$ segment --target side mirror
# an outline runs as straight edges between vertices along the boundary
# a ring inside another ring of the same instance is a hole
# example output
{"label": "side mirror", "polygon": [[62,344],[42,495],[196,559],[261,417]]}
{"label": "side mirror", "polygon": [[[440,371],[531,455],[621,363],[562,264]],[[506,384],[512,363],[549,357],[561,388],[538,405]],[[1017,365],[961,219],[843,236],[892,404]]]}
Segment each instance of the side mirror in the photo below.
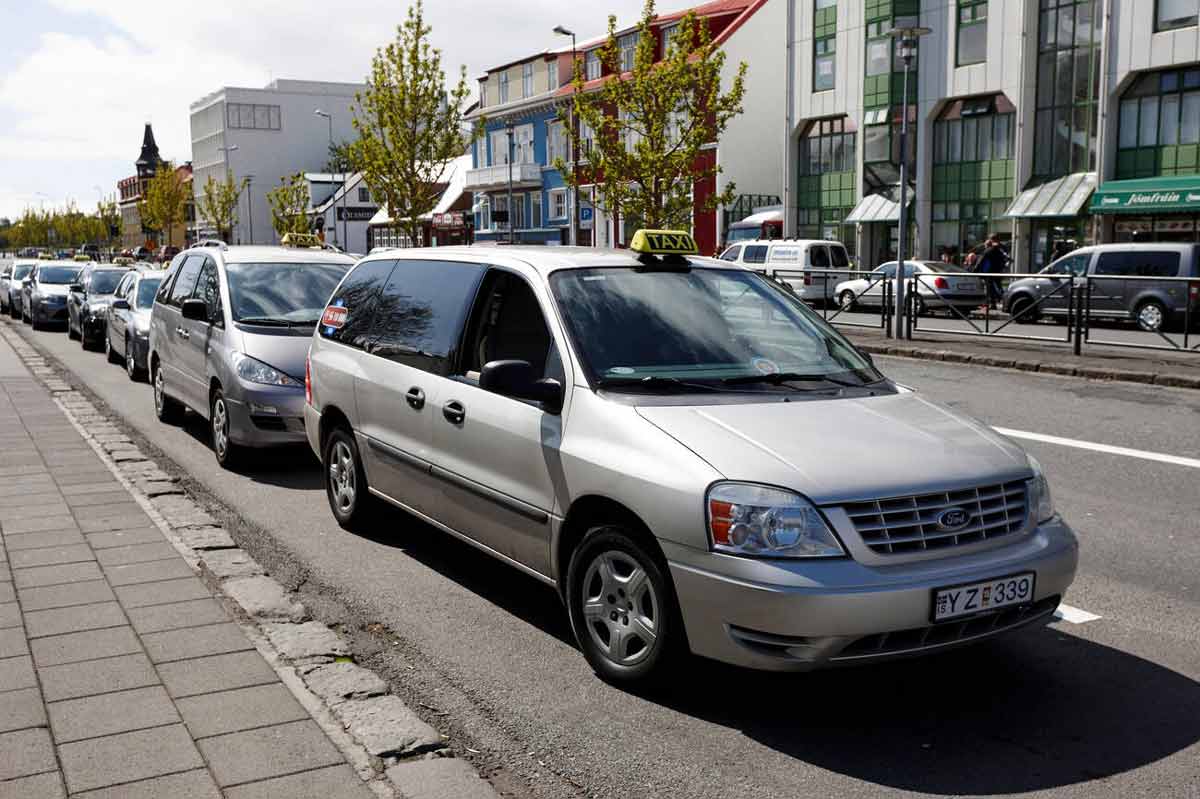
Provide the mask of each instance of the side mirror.
{"label": "side mirror", "polygon": [[115,299],[110,303],[110,308],[117,310],[130,310],[130,305],[128,300],[123,298]]}
{"label": "side mirror", "polygon": [[536,379],[531,364],[522,360],[499,360],[489,362],[483,366],[480,376],[480,388],[506,396],[539,402],[546,412],[556,415],[562,411],[563,395],[563,387],[559,381],[552,379]]}
{"label": "side mirror", "polygon": [[84,286],[80,283],[73,283],[69,285],[68,289],[70,292],[81,293],[85,293]]}
{"label": "side mirror", "polygon": [[192,298],[183,301],[181,308],[181,312],[184,319],[195,321],[208,322],[209,320],[208,306],[203,300]]}

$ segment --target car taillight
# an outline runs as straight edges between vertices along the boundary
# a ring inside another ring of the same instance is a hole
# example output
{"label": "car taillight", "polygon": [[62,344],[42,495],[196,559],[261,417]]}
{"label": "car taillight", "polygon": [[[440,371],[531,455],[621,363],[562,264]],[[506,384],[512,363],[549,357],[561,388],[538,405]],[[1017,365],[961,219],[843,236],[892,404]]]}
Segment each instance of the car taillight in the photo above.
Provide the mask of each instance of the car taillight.
{"label": "car taillight", "polygon": [[306,356],[305,375],[305,392],[306,404],[311,405],[312,403],[311,380],[311,358]]}
{"label": "car taillight", "polygon": [[934,287],[937,289],[948,289],[949,285],[948,281],[943,277],[936,277],[934,281]]}
{"label": "car taillight", "polygon": [[1194,301],[1200,298],[1200,283],[1189,283],[1189,295],[1190,299]]}
{"label": "car taillight", "polygon": [[813,279],[811,274],[806,272],[804,275],[804,285],[808,286],[812,284]]}

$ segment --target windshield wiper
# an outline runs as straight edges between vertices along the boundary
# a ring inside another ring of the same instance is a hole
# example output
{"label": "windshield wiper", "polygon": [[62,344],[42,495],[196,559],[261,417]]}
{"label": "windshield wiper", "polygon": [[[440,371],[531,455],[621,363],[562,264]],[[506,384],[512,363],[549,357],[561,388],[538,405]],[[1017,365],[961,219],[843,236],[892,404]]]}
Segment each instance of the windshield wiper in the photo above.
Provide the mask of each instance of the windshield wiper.
{"label": "windshield wiper", "polygon": [[597,382],[598,388],[650,388],[693,389],[711,392],[722,391],[719,387],[707,384],[690,382],[674,377],[652,375],[639,378],[600,378]]}
{"label": "windshield wiper", "polygon": [[235,321],[244,324],[266,326],[292,327],[294,323],[288,320],[274,317],[244,317]]}
{"label": "windshield wiper", "polygon": [[809,374],[789,372],[771,373],[726,378],[721,381],[727,385],[745,385],[757,383],[765,383],[773,385],[780,385],[791,382],[826,382],[845,387],[861,387],[866,383],[845,381],[825,374]]}

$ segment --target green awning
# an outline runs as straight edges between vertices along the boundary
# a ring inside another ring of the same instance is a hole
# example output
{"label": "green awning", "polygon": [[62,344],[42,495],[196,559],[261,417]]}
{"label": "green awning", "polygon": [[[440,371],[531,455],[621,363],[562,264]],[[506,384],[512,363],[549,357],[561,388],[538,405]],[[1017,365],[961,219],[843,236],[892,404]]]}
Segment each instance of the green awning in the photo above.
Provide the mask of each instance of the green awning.
{"label": "green awning", "polygon": [[1006,211],[1005,216],[1017,218],[1071,217],[1077,216],[1084,208],[1097,183],[1096,173],[1074,173],[1032,186],[1021,192]]}
{"label": "green awning", "polygon": [[1094,194],[1090,211],[1099,214],[1167,213],[1176,212],[1200,212],[1200,175],[1168,176],[1105,182]]}

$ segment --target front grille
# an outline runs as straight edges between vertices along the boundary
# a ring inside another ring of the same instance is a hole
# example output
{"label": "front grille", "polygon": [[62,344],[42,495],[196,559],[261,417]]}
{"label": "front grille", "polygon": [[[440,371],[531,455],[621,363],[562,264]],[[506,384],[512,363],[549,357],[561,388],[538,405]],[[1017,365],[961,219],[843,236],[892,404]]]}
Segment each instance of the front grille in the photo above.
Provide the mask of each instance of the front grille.
{"label": "front grille", "polygon": [[852,642],[830,660],[836,661],[860,660],[913,653],[987,637],[1020,627],[1048,617],[1056,610],[1061,598],[1056,595],[1028,604],[1008,607],[992,613],[934,625],[866,636]]}
{"label": "front grille", "polygon": [[[846,504],[844,508],[865,544],[877,554],[910,553],[947,548],[996,538],[1017,533],[1024,528],[1027,516],[1026,481],[1020,480],[966,489]],[[944,512],[956,508],[962,509],[968,517],[967,523],[957,529],[944,527],[938,520]]]}

